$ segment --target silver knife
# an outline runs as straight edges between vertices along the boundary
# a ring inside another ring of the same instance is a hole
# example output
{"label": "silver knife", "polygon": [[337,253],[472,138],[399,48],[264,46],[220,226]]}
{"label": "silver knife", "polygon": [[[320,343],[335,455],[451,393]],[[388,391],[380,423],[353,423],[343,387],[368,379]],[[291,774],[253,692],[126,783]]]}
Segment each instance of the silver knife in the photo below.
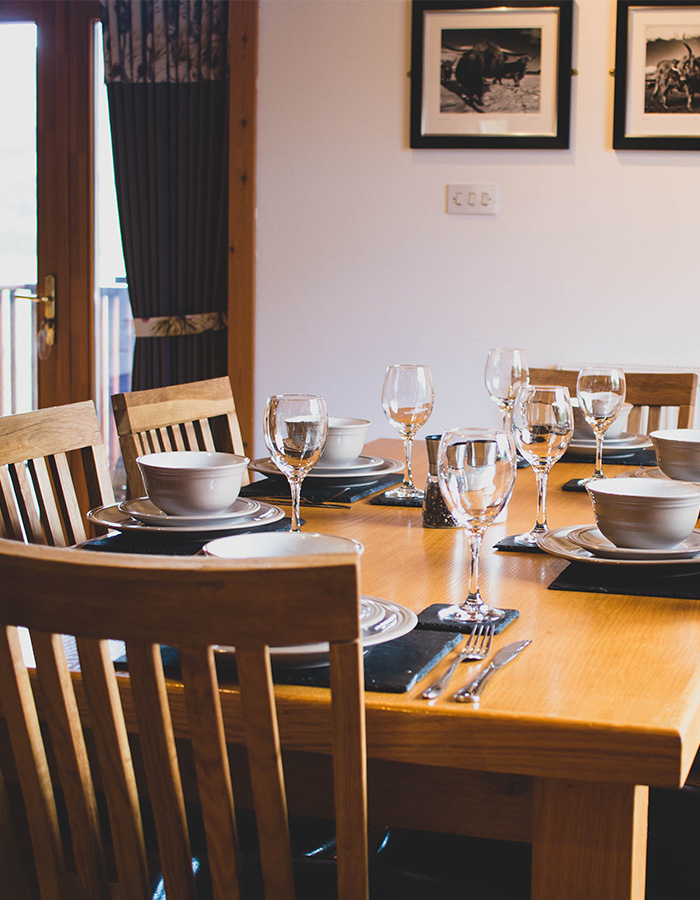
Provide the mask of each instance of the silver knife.
{"label": "silver knife", "polygon": [[488,666],[477,676],[453,695],[453,699],[458,702],[464,702],[479,703],[480,693],[486,683],[494,673],[516,657],[526,647],[530,644],[532,640],[521,640],[508,645],[497,652]]}

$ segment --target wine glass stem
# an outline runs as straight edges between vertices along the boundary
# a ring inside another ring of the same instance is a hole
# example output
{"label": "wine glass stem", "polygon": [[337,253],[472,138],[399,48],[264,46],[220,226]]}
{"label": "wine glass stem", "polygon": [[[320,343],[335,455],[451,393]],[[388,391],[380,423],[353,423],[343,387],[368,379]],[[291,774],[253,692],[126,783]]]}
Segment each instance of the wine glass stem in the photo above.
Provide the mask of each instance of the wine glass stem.
{"label": "wine glass stem", "polygon": [[513,406],[507,406],[502,408],[503,429],[507,434],[511,433],[512,429]]}
{"label": "wine glass stem", "polygon": [[481,598],[479,593],[478,580],[479,557],[482,539],[483,535],[483,531],[470,531],[470,560],[469,583],[469,590],[467,598],[467,603],[481,603]]}
{"label": "wine glass stem", "polygon": [[300,511],[300,503],[301,481],[300,479],[289,479],[292,503],[291,530],[293,532],[298,532],[301,530]]}
{"label": "wine glass stem", "polygon": [[601,478],[605,477],[602,470],[602,454],[604,434],[596,431],[596,461],[595,465],[594,478]]}
{"label": "wine glass stem", "polygon": [[414,490],[412,475],[412,455],[413,437],[409,436],[404,438],[405,460],[405,469],[403,485],[406,489]]}
{"label": "wine glass stem", "polygon": [[548,470],[535,469],[535,474],[537,490],[537,513],[536,524],[532,533],[539,534],[547,532],[546,499]]}

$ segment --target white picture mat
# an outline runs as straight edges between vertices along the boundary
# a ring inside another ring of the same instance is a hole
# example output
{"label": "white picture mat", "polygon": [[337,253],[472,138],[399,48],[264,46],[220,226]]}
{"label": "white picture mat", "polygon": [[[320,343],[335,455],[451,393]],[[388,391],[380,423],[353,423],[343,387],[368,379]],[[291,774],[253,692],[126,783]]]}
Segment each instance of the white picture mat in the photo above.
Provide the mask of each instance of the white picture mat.
{"label": "white picture mat", "polygon": [[[424,14],[423,94],[421,127],[423,135],[520,135],[555,136],[557,132],[557,106],[558,74],[557,70],[559,10],[555,8],[514,11],[510,9],[493,9],[486,11],[431,11]],[[460,113],[440,111],[440,83],[442,36],[443,29],[476,29],[503,28],[526,29],[540,28],[541,35],[540,113]]]}
{"label": "white picture mat", "polygon": [[683,39],[684,34],[693,37],[700,34],[700,7],[696,10],[683,7],[654,8],[630,7],[628,22],[628,46],[627,85],[625,137],[668,137],[672,136],[693,137],[700,135],[700,113],[645,113],[645,85],[647,41],[658,37]]}

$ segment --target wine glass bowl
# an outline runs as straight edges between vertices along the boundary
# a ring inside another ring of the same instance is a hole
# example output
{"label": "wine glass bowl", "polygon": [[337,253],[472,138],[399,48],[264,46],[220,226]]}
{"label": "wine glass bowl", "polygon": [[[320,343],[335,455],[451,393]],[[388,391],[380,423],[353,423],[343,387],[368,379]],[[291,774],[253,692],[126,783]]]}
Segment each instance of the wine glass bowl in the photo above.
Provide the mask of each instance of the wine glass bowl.
{"label": "wine glass bowl", "polygon": [[273,461],[289,481],[292,500],[292,532],[298,532],[301,528],[299,511],[301,483],[320,456],[326,442],[328,422],[325,400],[317,395],[281,394],[268,397],[264,418],[264,432],[266,445]]}
{"label": "wine glass bowl", "polygon": [[470,543],[469,591],[464,602],[443,608],[437,614],[443,621],[466,622],[498,621],[504,615],[503,611],[488,605],[481,596],[478,583],[478,563],[483,534],[507,504],[514,486],[516,470],[515,446],[510,433],[490,429],[456,428],[443,433],[438,452],[438,475],[440,487],[446,503],[455,520],[466,529]]}
{"label": "wine glass bowl", "polygon": [[624,372],[619,368],[607,366],[592,366],[581,368],[577,378],[577,396],[579,407],[585,420],[594,432],[596,443],[596,460],[594,474],[588,479],[583,479],[582,484],[591,479],[605,478],[602,468],[602,453],[605,433],[618,415],[624,403],[626,391],[626,381]]}
{"label": "wine glass bowl", "polygon": [[500,409],[503,420],[503,428],[506,432],[511,430],[512,413],[518,389],[529,381],[529,373],[524,350],[519,348],[491,348],[488,353],[484,377],[485,384],[490,397]]}
{"label": "wine glass bowl", "polygon": [[547,532],[546,501],[547,475],[552,466],[566,451],[573,432],[573,410],[568,389],[564,386],[534,385],[527,384],[519,389],[513,412],[513,432],[518,451],[530,464],[535,474],[538,496],[537,516],[535,525],[531,531],[515,538],[515,543],[536,547],[539,537]]}
{"label": "wine glass bowl", "polygon": [[413,440],[417,432],[427,421],[433,409],[434,391],[431,372],[429,366],[410,364],[388,365],[385,375],[382,390],[382,406],[388,420],[397,430],[403,439],[405,455],[405,471],[403,483],[392,489],[385,492],[385,497],[402,500],[408,499],[423,500],[424,492],[413,485],[411,462]]}

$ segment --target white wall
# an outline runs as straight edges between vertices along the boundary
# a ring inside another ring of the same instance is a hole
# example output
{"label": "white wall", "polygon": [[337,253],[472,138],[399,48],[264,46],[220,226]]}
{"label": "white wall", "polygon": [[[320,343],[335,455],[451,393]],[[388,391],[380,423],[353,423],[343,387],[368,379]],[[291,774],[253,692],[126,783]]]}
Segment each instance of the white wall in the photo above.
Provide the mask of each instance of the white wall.
{"label": "white wall", "polygon": [[[410,1],[406,0],[260,0],[256,369],[256,419],[259,424],[269,392],[299,391],[324,394],[331,414],[367,417],[374,421],[369,437],[396,435],[383,419],[379,393],[385,367],[389,362],[419,362],[431,365],[436,389],[436,409],[420,437],[456,424],[495,425],[501,421],[483,386],[483,369],[489,346],[522,346],[533,366],[585,361],[700,367],[698,283],[699,227],[692,212],[700,208],[699,153],[611,150],[615,13],[615,0],[579,0],[575,3],[571,146],[570,150],[409,150]],[[498,183],[501,208],[496,218],[448,217],[444,209],[447,183]],[[261,426],[256,427],[256,444],[263,453]]]}

